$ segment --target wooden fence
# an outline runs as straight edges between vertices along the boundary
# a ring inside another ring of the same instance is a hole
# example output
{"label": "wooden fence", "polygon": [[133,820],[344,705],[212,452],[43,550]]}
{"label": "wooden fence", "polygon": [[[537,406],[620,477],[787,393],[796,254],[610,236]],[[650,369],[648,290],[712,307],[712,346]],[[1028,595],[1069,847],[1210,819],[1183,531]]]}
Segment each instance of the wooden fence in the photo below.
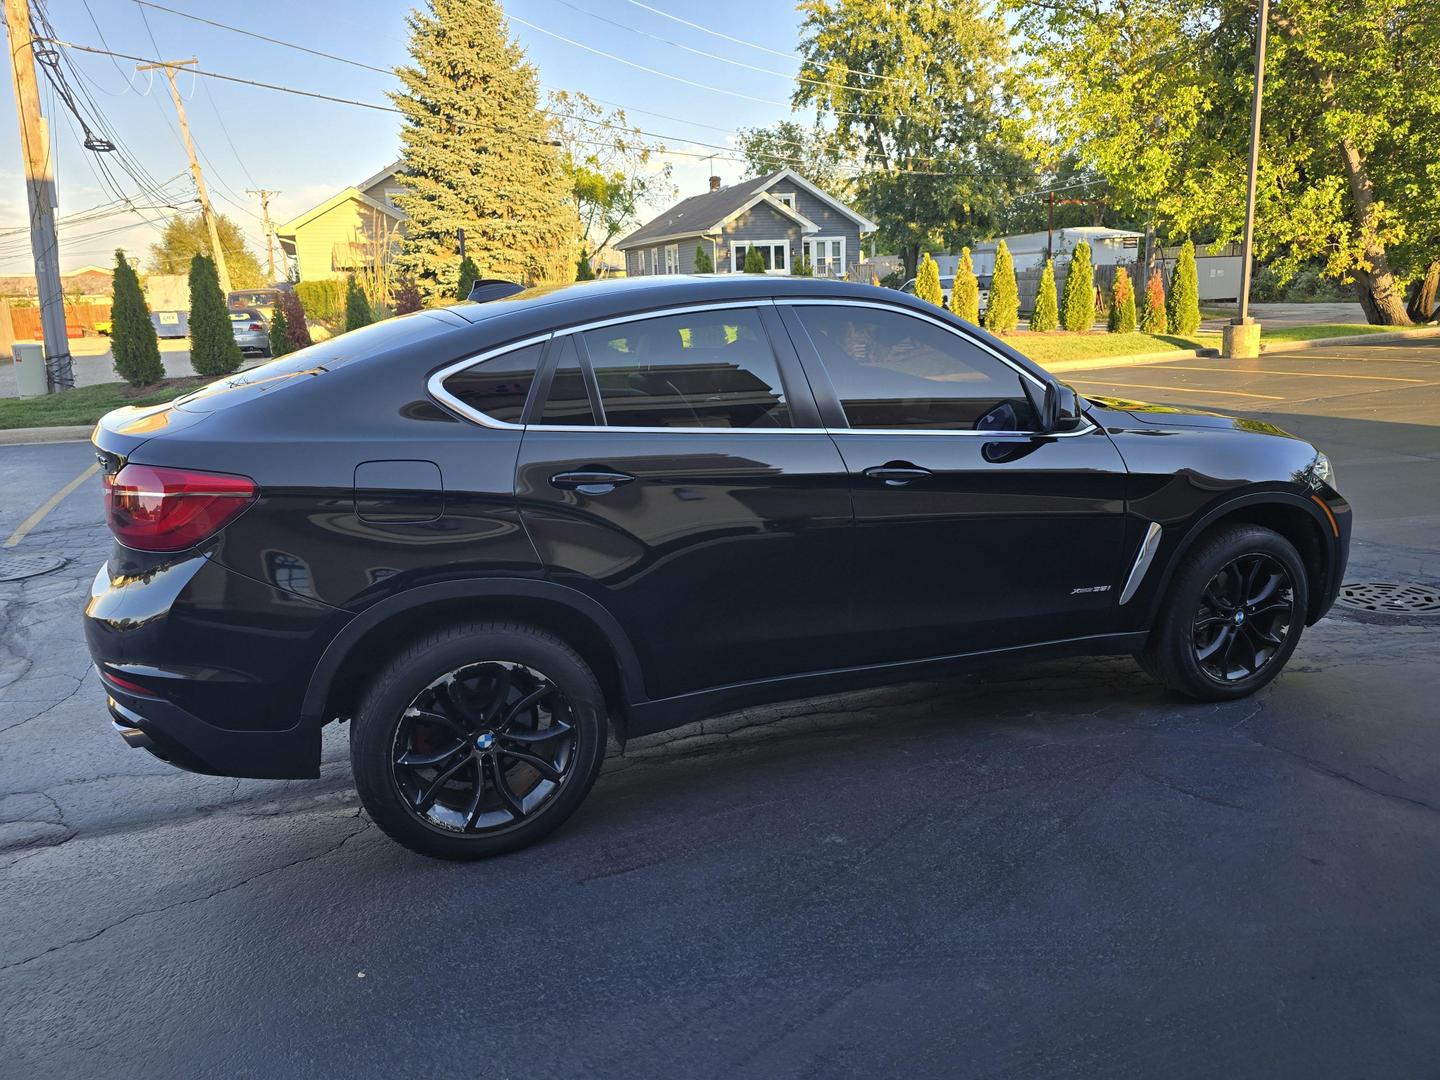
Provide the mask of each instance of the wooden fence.
{"label": "wooden fence", "polygon": [[[66,303],[65,310],[67,337],[74,338],[95,334],[97,323],[109,320],[111,307],[109,303],[75,304]],[[39,306],[18,306],[10,303],[10,319],[15,341],[42,341],[43,335],[41,325],[40,310]]]}

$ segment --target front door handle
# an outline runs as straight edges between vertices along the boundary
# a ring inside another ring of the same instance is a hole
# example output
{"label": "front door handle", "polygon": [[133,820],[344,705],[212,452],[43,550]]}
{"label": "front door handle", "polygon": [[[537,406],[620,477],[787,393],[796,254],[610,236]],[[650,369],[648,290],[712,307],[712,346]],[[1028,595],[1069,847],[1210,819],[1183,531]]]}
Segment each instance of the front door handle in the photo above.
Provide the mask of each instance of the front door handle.
{"label": "front door handle", "polygon": [[931,471],[906,462],[892,462],[885,465],[865,469],[863,475],[870,479],[881,480],[888,486],[896,487],[905,485],[913,481],[933,475]]}
{"label": "front door handle", "polygon": [[609,493],[619,486],[634,481],[636,477],[623,473],[599,470],[586,470],[557,473],[550,478],[550,483],[553,487],[563,490],[570,490],[589,495],[600,495]]}

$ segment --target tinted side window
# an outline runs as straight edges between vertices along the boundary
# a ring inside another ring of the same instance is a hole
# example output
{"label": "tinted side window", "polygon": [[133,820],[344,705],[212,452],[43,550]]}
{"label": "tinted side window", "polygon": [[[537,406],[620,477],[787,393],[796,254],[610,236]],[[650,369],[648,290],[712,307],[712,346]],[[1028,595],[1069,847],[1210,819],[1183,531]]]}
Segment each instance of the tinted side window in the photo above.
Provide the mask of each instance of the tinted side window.
{"label": "tinted side window", "polygon": [[757,312],[751,309],[722,309],[634,321],[584,332],[584,338],[599,388],[606,423],[611,426],[644,427],[772,428],[793,426],[776,360]]}
{"label": "tinted side window", "polygon": [[446,391],[469,407],[499,421],[519,424],[542,350],[540,343],[497,356],[455,373],[445,379],[443,385]]}
{"label": "tinted side window", "polygon": [[1034,418],[1015,370],[963,338],[923,319],[876,309],[851,306],[800,306],[795,308],[824,364],[852,429],[1035,430]]}
{"label": "tinted side window", "polygon": [[559,341],[554,374],[537,423],[543,425],[593,426],[596,422],[580,364],[578,353],[573,336],[567,336]]}

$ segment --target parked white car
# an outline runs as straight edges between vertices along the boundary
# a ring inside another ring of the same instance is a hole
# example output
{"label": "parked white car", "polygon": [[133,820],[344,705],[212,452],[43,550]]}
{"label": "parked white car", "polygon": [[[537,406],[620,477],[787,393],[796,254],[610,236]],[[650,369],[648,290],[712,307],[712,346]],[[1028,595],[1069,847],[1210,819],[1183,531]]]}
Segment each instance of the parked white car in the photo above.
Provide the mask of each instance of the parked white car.
{"label": "parked white car", "polygon": [[[987,309],[989,293],[992,279],[990,274],[976,275],[980,287],[979,300],[979,310],[982,316]],[[944,306],[948,309],[953,281],[953,276],[941,276],[940,281]],[[916,278],[911,278],[900,287],[900,291],[914,295],[916,290]]]}

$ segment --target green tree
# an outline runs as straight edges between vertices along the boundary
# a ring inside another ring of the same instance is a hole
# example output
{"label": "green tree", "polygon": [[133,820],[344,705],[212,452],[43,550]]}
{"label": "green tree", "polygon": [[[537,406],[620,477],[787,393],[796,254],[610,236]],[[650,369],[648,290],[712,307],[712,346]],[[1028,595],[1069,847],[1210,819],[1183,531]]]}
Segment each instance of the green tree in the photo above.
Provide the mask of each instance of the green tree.
{"label": "green tree", "polygon": [[[209,234],[202,215],[196,214],[189,216],[177,215],[165,223],[160,240],[149,248],[148,272],[152,274],[173,275],[188,274],[193,256],[198,253],[211,255]],[[258,259],[250,249],[241,231],[230,218],[223,214],[217,214],[217,230],[225,256],[232,289],[256,288],[266,284]]]}
{"label": "green tree", "polygon": [[697,244],[694,259],[694,273],[699,274],[709,274],[714,272],[713,261],[703,244]]}
{"label": "green tree", "polygon": [[743,272],[748,273],[762,274],[766,272],[764,259],[758,247],[750,246],[747,251],[743,266]]}
{"label": "green tree", "polygon": [[1160,273],[1158,269],[1151,272],[1141,304],[1138,321],[1139,330],[1144,333],[1158,335],[1167,334],[1168,326],[1165,293]]}
{"label": "green tree", "polygon": [[348,332],[370,324],[374,321],[372,308],[366,295],[353,274],[347,276],[346,287],[345,320],[344,329]]}
{"label": "green tree", "polygon": [[[1436,183],[1434,146],[1440,145],[1440,79],[1435,79],[1433,58],[1440,54],[1440,23],[1422,6],[1400,0],[1375,0],[1359,5],[1333,0],[1276,0],[1271,17],[1255,234],[1256,253],[1283,280],[1314,258],[1323,258],[1328,275],[1353,281],[1369,322],[1402,325],[1410,321],[1403,294],[1406,281],[1420,280],[1440,258],[1440,184]],[[1009,0],[1038,67],[1056,89],[1056,129],[1071,133],[1070,146],[1105,180],[1115,205],[1173,235],[1203,235],[1216,244],[1240,239],[1244,219],[1256,6],[1243,0],[1154,0],[1141,5],[1109,0],[1084,5],[1052,4],[1045,0]]]}
{"label": "green tree", "polygon": [[593,280],[595,276],[587,250],[583,246],[577,261],[575,281],[584,281]]}
{"label": "green tree", "polygon": [[395,310],[396,315],[414,312],[421,310],[423,303],[421,296],[413,281],[407,278],[401,280],[394,294]]}
{"label": "green tree", "polygon": [[1059,328],[1059,311],[1057,301],[1053,259],[1047,259],[1041,276],[1035,305],[1030,321],[1029,330],[1036,332],[1050,332]]}
{"label": "green tree", "polygon": [[460,301],[466,301],[475,282],[481,276],[475,263],[467,253],[461,260],[458,268],[454,299]]}
{"label": "green tree", "polygon": [[809,181],[837,198],[847,200],[853,197],[853,184],[846,166],[847,152],[834,133],[817,124],[808,127],[793,120],[782,120],[764,127],[742,128],[737,132],[739,153],[746,159],[747,175],[765,176],[786,168],[794,169]]}
{"label": "green tree", "polygon": [[229,374],[238,369],[242,361],[242,355],[235,340],[225,298],[221,292],[214,262],[204,254],[197,253],[192,256],[189,274],[190,309],[189,316],[190,357],[192,368],[202,376],[217,377]]}
{"label": "green tree", "polygon": [[1082,241],[1077,243],[1072,251],[1064,288],[1062,308],[1062,322],[1065,330],[1072,332],[1088,331],[1093,325],[1095,317],[1095,290],[1089,243]]}
{"label": "green tree", "polygon": [[1184,336],[1192,334],[1198,329],[1200,322],[1198,275],[1193,242],[1187,239],[1182,246],[1167,299],[1167,320],[1171,332]]}
{"label": "green tree", "polygon": [[287,319],[283,307],[277,305],[272,313],[268,333],[271,357],[280,357],[293,350],[287,332]]}
{"label": "green tree", "polygon": [[978,280],[975,274],[970,248],[967,246],[962,248],[960,263],[952,285],[950,300],[950,310],[960,318],[977,325],[980,321],[979,304],[980,293]]}
{"label": "green tree", "polygon": [[1012,257],[1004,240],[997,245],[992,281],[984,322],[985,329],[998,333],[1007,333],[1017,328],[1019,320],[1019,295]]}
{"label": "green tree", "polygon": [[461,262],[453,249],[457,229],[465,228],[468,247],[485,275],[526,283],[569,281],[573,276],[579,232],[569,179],[551,118],[539,108],[537,75],[509,34],[498,0],[427,0],[408,16],[410,64],[396,70],[403,89],[391,97],[403,116],[401,131],[404,191],[395,198],[409,218],[395,270],[412,278],[427,304],[455,295]]}
{"label": "green tree", "polygon": [[159,352],[156,334],[138,277],[121,250],[117,249],[112,289],[111,322],[111,347],[115,372],[129,384],[137,387],[151,384],[164,377],[164,368]]}
{"label": "green tree", "polygon": [[915,275],[921,249],[951,248],[1000,231],[1007,205],[1035,183],[1034,146],[1028,134],[1035,84],[1012,59],[1005,17],[975,0],[801,0],[801,80],[792,100],[796,106],[814,105],[821,119],[833,118],[834,140],[853,159],[865,163],[855,181],[856,204],[878,225],[879,242],[903,257],[906,278]]}
{"label": "green tree", "polygon": [[1122,333],[1131,333],[1137,329],[1137,320],[1134,288],[1125,266],[1118,266],[1116,272],[1111,292],[1110,309],[1106,328],[1111,332]]}
{"label": "green tree", "polygon": [[943,292],[939,275],[938,266],[927,251],[920,259],[915,280],[915,296],[937,306],[943,306]]}

